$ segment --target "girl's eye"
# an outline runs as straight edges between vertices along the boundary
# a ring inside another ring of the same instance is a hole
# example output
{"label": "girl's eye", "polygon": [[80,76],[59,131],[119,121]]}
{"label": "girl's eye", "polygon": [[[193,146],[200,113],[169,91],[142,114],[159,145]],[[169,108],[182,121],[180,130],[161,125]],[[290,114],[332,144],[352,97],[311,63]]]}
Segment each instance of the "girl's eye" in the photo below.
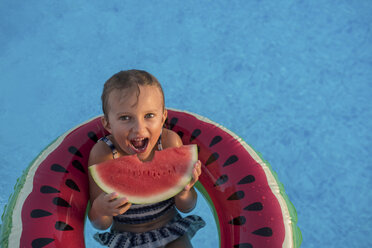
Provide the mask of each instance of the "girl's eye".
{"label": "girl's eye", "polygon": [[151,118],[155,117],[155,115],[151,113],[147,114],[146,113],[145,118]]}
{"label": "girl's eye", "polygon": [[119,119],[122,120],[128,120],[131,118],[128,116],[120,116]]}

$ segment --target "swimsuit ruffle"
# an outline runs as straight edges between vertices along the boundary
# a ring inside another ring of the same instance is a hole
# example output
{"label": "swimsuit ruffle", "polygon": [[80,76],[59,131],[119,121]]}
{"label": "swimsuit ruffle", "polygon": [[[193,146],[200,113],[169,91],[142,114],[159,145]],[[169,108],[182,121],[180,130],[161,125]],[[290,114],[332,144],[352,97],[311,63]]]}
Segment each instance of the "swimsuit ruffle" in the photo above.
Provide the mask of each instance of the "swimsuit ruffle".
{"label": "swimsuit ruffle", "polygon": [[187,234],[190,239],[194,236],[197,231],[206,225],[206,224],[202,218],[196,215],[192,215],[183,217],[178,213],[172,220],[163,227],[146,232],[141,233],[127,232],[117,232],[113,231],[102,233],[98,233],[93,236],[100,244],[107,246],[111,248],[149,248],[165,246],[167,244]]}

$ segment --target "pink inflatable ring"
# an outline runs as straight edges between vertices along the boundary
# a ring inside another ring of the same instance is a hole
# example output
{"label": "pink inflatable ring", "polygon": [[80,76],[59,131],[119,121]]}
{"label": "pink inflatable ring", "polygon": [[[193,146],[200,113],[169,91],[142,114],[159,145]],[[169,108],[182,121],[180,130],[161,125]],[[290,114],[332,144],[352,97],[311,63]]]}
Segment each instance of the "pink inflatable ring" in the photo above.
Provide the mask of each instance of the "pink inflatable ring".
{"label": "pink inflatable ring", "polygon": [[[214,214],[219,233],[220,247],[256,248],[261,247],[299,247],[302,240],[301,233],[297,225],[296,211],[284,191],[283,185],[279,181],[268,163],[261,158],[256,152],[239,137],[227,129],[203,117],[187,112],[169,109],[166,126],[179,134],[185,144],[198,144],[199,158],[203,164],[201,177],[196,187],[207,200]],[[89,198],[87,166],[88,158],[91,149],[98,139],[106,134],[98,116],[70,130],[51,143],[30,165],[17,182],[15,190],[5,208],[2,218],[0,246],[5,248],[26,247],[85,247],[84,228]]]}

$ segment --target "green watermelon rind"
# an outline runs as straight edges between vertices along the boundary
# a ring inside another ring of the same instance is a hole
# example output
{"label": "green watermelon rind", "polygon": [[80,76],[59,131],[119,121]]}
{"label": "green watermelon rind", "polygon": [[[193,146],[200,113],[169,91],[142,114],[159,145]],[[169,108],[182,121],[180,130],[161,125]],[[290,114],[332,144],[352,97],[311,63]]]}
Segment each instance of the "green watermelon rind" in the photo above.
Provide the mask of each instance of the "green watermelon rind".
{"label": "green watermelon rind", "polygon": [[[245,149],[257,163],[259,163],[261,167],[264,171],[267,178],[269,187],[280,205],[283,216],[283,221],[285,228],[285,238],[283,243],[283,247],[300,247],[302,240],[302,236],[301,231],[297,225],[297,213],[294,205],[290,202],[289,198],[285,192],[283,184],[280,182],[276,173],[268,162],[263,159],[260,153],[258,153],[239,136],[227,128],[203,116],[191,112],[185,111],[181,111],[191,115],[200,120],[213,125],[221,129],[230,135],[242,145]],[[286,221],[286,216],[290,216],[290,222]],[[168,108],[176,112],[180,112],[179,110]],[[218,216],[215,212],[213,216]],[[221,234],[219,230],[220,239],[221,240]],[[274,189],[276,185],[277,189]],[[213,203],[209,205],[213,205]]]}
{"label": "green watermelon rind", "polygon": [[[89,171],[92,177],[96,183],[105,193],[109,194],[114,192],[118,193],[118,198],[126,197],[130,203],[137,204],[147,204],[159,202],[166,200],[176,195],[182,191],[187,184],[191,181],[192,177],[193,165],[197,162],[198,158],[197,146],[193,144],[190,150],[192,156],[190,160],[189,169],[180,179],[176,185],[169,189],[165,192],[151,196],[152,197],[146,196],[138,196],[125,194],[120,192],[116,189],[107,185],[101,180],[100,176],[95,168],[100,164],[93,165],[89,167]],[[164,152],[167,150],[165,148]]]}

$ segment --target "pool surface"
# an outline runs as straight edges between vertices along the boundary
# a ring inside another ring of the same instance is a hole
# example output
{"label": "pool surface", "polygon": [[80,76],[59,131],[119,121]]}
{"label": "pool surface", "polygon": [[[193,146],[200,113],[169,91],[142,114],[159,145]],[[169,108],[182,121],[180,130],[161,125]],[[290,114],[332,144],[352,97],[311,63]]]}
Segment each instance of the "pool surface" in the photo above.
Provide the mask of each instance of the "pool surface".
{"label": "pool surface", "polygon": [[[275,170],[298,214],[298,224],[303,236],[302,247],[371,247],[372,205],[372,162],[372,131],[372,1],[221,1],[111,1],[107,2],[75,1],[0,1],[0,126],[0,210],[6,205],[18,178],[40,151],[61,134],[84,121],[101,114],[100,97],[103,84],[111,75],[123,69],[144,69],[155,75],[163,85],[167,106],[200,114],[232,130],[263,155]],[[210,209],[201,197],[195,213],[201,214],[208,224],[193,239],[194,247],[213,248],[218,246],[217,230]],[[95,231],[87,221],[86,238],[87,247],[99,247],[92,237]]]}

